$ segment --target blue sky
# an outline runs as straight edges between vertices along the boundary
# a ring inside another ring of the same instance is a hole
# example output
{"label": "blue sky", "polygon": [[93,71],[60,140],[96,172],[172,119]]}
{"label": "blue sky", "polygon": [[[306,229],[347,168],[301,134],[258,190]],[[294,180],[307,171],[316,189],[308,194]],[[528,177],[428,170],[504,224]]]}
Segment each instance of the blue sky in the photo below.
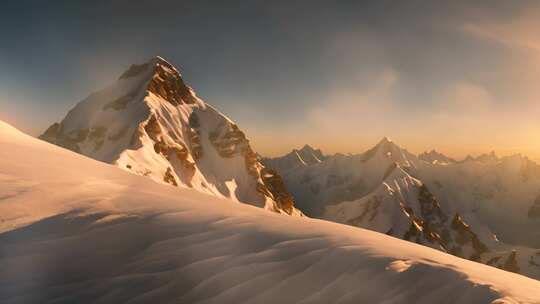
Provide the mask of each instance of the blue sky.
{"label": "blue sky", "polygon": [[331,152],[360,152],[386,135],[414,152],[435,148],[454,156],[493,150],[503,154],[521,152],[536,157],[540,156],[539,98],[540,66],[540,5],[534,2],[486,1],[113,1],[23,1],[3,5],[0,14],[0,118],[36,136],[54,121],[60,120],[75,103],[114,80],[131,64],[142,62],[155,55],[164,57],[180,69],[185,79],[201,97],[239,123],[262,154],[275,155],[307,143]]}

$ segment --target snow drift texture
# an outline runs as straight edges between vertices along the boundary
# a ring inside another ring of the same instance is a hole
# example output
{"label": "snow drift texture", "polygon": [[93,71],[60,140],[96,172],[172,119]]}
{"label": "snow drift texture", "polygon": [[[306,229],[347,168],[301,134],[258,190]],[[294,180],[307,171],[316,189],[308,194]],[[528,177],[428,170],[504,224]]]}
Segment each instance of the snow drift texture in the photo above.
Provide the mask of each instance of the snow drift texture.
{"label": "snow drift texture", "polygon": [[0,121],[0,259],[0,303],[343,303],[540,303],[540,282],[515,274],[459,258],[422,246],[363,229],[302,217],[290,217],[186,188],[173,187],[151,182],[144,178],[25,135]]}

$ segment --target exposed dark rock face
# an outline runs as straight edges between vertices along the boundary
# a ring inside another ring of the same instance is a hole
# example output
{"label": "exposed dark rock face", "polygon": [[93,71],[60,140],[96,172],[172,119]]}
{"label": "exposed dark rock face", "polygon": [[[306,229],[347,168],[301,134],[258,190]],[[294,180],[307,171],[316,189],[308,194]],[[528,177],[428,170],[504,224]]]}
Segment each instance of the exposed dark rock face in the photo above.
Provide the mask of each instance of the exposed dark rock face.
{"label": "exposed dark rock face", "polygon": [[172,170],[169,166],[166,171],[164,176],[164,180],[165,182],[175,186],[179,186],[178,185],[176,181],[176,180],[172,174]]}
{"label": "exposed dark rock face", "polygon": [[460,215],[456,213],[452,221],[451,226],[452,230],[457,232],[455,239],[456,245],[452,248],[450,250],[451,253],[456,252],[461,252],[462,250],[460,246],[464,246],[469,243],[472,244],[474,251],[472,255],[466,258],[477,261],[479,260],[482,254],[488,251],[487,247],[470,228],[463,220]]}
{"label": "exposed dark rock face", "polygon": [[190,87],[185,84],[181,76],[175,68],[167,62],[161,59],[155,67],[154,75],[148,86],[149,91],[161,97],[174,105],[178,105],[183,103],[188,104],[192,104],[196,102],[196,98],[193,93]]}
{"label": "exposed dark rock face", "polygon": [[159,141],[159,136],[162,132],[162,130],[159,124],[155,115],[152,115],[149,120],[145,123],[144,129],[150,138],[154,141]]}
{"label": "exposed dark rock face", "polygon": [[[244,133],[238,128],[236,124],[228,123],[226,126],[222,125],[216,130],[215,130],[209,134],[209,139],[214,147],[222,157],[228,158],[232,157],[240,152],[243,152],[243,148],[244,149],[250,145]],[[256,154],[255,159],[256,161]]]}
{"label": "exposed dark rock face", "polygon": [[291,214],[293,210],[294,205],[294,201],[292,195],[288,192],[284,183],[281,177],[274,170],[267,168],[263,168],[261,171],[261,177],[263,181],[265,187],[268,192],[270,192],[272,198],[278,203],[278,207],[285,211],[286,213]]}
{"label": "exposed dark rock face", "polygon": [[[426,245],[437,245],[442,250],[457,256],[463,257],[472,260],[479,260],[482,254],[488,251],[487,247],[470,228],[463,220],[460,215],[456,213],[451,222],[448,216],[442,210],[438,202],[425,185],[419,186],[418,199],[420,206],[420,214],[415,214],[413,209],[401,203],[401,207],[405,214],[410,218],[411,222],[410,226],[407,232],[403,235],[403,239]],[[465,251],[464,248],[472,248],[472,252],[468,255]]]}
{"label": "exposed dark rock face", "polygon": [[237,155],[243,155],[245,166],[249,174],[256,179],[261,181],[257,185],[257,191],[263,195],[272,198],[278,204],[278,208],[289,214],[293,213],[294,205],[294,201],[292,195],[288,192],[284,183],[280,175],[275,171],[262,165],[258,160],[258,156],[252,149],[244,133],[240,130],[236,124],[228,121],[224,121],[208,134],[208,138],[212,145],[222,158],[231,158]]}

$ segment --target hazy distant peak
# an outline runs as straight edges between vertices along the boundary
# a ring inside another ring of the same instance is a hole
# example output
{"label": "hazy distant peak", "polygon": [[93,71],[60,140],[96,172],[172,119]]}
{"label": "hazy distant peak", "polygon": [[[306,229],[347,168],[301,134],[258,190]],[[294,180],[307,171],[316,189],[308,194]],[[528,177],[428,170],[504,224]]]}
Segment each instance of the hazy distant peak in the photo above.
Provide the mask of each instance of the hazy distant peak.
{"label": "hazy distant peak", "polygon": [[315,149],[311,146],[309,144],[305,144],[300,150],[301,151],[315,151]]}
{"label": "hazy distant peak", "polygon": [[476,156],[476,160],[483,162],[495,162],[499,161],[499,159],[495,153],[495,151],[491,151],[490,153],[486,153],[482,154],[477,157]]}
{"label": "hazy distant peak", "polygon": [[428,152],[424,152],[418,155],[418,158],[429,163],[452,163],[456,162],[453,158],[449,157],[444,154],[439,152],[434,149],[432,149],[432,150]]}
{"label": "hazy distant peak", "polygon": [[263,158],[262,161],[264,164],[280,172],[286,172],[290,170],[295,168],[309,166],[320,163],[329,158],[319,149],[314,148],[308,144],[305,144],[302,148],[298,149],[294,149],[290,152],[284,155],[273,158]]}
{"label": "hazy distant peak", "polygon": [[381,143],[391,143],[392,141],[389,137],[385,136],[379,141],[379,145]]}

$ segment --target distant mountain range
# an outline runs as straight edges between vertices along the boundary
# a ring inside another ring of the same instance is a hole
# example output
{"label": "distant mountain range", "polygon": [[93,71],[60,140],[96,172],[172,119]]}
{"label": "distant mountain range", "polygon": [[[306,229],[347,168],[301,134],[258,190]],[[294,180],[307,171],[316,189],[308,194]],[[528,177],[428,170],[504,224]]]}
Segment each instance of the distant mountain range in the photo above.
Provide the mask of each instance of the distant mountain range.
{"label": "distant mountain range", "polygon": [[[325,155],[319,150],[306,146],[280,157],[262,159],[263,163],[281,173],[299,208],[309,216],[369,229],[428,246],[462,257],[540,279],[540,234],[540,166],[527,158],[519,155],[498,158],[493,152],[457,161],[434,150],[417,155],[412,154],[387,138],[383,138],[380,142],[366,152],[355,155]],[[319,161],[301,162],[302,155],[316,155]]]}

